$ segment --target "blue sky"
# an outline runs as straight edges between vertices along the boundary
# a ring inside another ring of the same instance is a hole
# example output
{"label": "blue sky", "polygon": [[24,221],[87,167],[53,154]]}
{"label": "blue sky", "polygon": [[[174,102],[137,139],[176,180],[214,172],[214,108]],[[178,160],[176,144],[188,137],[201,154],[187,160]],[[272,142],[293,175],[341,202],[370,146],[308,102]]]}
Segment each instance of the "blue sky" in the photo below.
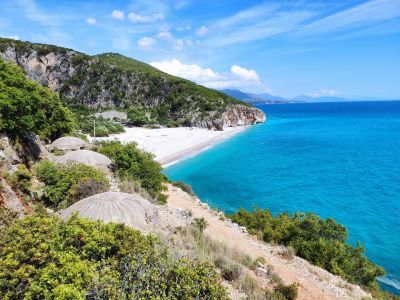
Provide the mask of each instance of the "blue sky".
{"label": "blue sky", "polygon": [[271,93],[288,97],[293,97],[302,94],[318,96],[325,95],[358,98],[400,99],[400,0],[346,1],[307,1],[195,0],[80,1],[18,0],[2,1],[0,8],[0,36],[16,38],[34,42],[49,43],[68,47],[91,54],[106,52],[117,52],[148,63],[169,73],[187,78],[212,88],[238,88],[246,91]]}

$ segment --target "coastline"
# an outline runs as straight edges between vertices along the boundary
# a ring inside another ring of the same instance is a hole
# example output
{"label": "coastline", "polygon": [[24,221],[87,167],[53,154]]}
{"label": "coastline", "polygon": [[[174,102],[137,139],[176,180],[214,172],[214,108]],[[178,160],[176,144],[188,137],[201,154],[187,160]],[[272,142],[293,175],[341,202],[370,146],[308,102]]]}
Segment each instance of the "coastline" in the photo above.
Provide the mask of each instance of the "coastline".
{"label": "coastline", "polygon": [[[238,133],[243,131],[249,128],[249,126],[238,126],[236,127],[227,127],[222,131],[214,131],[203,128],[189,127],[167,128],[151,129],[139,127],[125,127],[125,132],[120,134],[114,134],[107,137],[100,137],[95,139],[99,141],[119,140],[123,143],[136,142],[139,148],[150,153],[154,154],[155,158],[164,168],[177,162],[183,159],[197,154],[205,150],[214,145],[232,137]],[[96,140],[90,136],[89,141],[92,142]]]}
{"label": "coastline", "polygon": [[[262,241],[251,235],[247,232],[246,228],[234,223],[221,212],[214,210],[206,203],[196,196],[190,195],[181,189],[170,184],[169,183],[167,192],[168,198],[167,206],[173,209],[183,209],[189,211],[194,218],[204,218],[207,223],[204,233],[210,238],[221,243],[233,251],[246,254],[254,260],[262,256],[271,268],[278,274],[285,284],[299,283],[299,291],[297,299],[301,300],[314,299],[328,300],[331,299],[358,299],[371,298],[371,294],[363,290],[360,286],[353,284],[347,282],[338,275],[334,275],[319,267],[311,264],[307,261],[295,255],[292,259],[288,259],[282,256],[282,246],[269,244]],[[265,281],[265,276],[256,269],[254,278],[262,285],[269,285]]]}

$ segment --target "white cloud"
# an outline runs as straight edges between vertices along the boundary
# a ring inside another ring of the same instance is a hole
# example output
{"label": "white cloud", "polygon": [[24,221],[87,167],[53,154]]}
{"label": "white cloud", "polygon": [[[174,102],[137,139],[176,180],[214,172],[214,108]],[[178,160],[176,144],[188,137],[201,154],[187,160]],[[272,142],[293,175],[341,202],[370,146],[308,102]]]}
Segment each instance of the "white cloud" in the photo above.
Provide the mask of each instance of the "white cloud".
{"label": "white cloud", "polygon": [[128,15],[128,18],[131,22],[136,23],[147,23],[151,22],[160,21],[164,20],[164,16],[162,13],[158,13],[150,15],[143,15],[138,13],[132,12],[131,11]]}
{"label": "white cloud", "polygon": [[40,9],[36,4],[34,0],[16,0],[15,2],[19,5],[26,18],[33,21],[41,23],[42,25],[49,26],[56,26],[59,22],[60,16],[58,15],[52,14]]}
{"label": "white cloud", "polygon": [[202,26],[196,30],[196,34],[199,36],[205,36],[208,32],[208,28],[203,25],[204,26]]}
{"label": "white cloud", "polygon": [[318,20],[304,27],[301,32],[304,34],[310,34],[325,33],[349,29],[350,28],[370,26],[380,22],[400,17],[400,1],[396,0],[376,0],[374,1],[370,1],[340,12],[328,16]]}
{"label": "white cloud", "polygon": [[231,73],[236,76],[242,79],[250,81],[259,82],[259,77],[255,70],[249,70],[245,68],[235,65],[234,64],[231,68]]}
{"label": "white cloud", "polygon": [[125,18],[125,15],[123,11],[117,10],[113,10],[111,14],[111,17],[115,19],[122,20]]}
{"label": "white cloud", "polygon": [[239,25],[243,26],[244,24],[251,23],[259,21],[260,19],[264,19],[268,16],[280,6],[276,4],[263,3],[263,4],[256,5],[244,10],[238,12],[228,17],[222,19],[218,21],[217,26],[221,28],[224,28],[239,24]]}
{"label": "white cloud", "polygon": [[178,59],[173,59],[170,61],[152,62],[149,64],[167,73],[172,75],[181,77],[200,83],[212,80],[220,79],[221,77],[219,74],[215,73],[212,69],[208,68],[204,69],[198,65],[194,64],[185,64],[181,63]]}
{"label": "white cloud", "polygon": [[316,97],[328,96],[330,97],[337,96],[341,94],[342,93],[336,90],[330,89],[326,89],[324,88],[312,94],[311,95],[311,96]]}
{"label": "white cloud", "polygon": [[17,35],[8,35],[10,36],[5,36],[5,38],[16,40],[20,40],[19,36]]}
{"label": "white cloud", "polygon": [[154,38],[150,37],[144,37],[140,39],[139,39],[137,43],[141,48],[149,48],[153,46],[156,42],[156,40]]}
{"label": "white cloud", "polygon": [[182,50],[184,45],[184,41],[181,39],[176,39],[174,43],[174,47],[172,47],[176,50]]}
{"label": "white cloud", "polygon": [[189,26],[180,26],[176,27],[176,29],[178,32],[189,31],[191,30],[191,27]]}
{"label": "white cloud", "polygon": [[163,40],[173,40],[173,38],[172,34],[168,31],[162,31],[160,32],[159,32],[157,36],[159,36],[157,37]]}
{"label": "white cloud", "polygon": [[85,20],[87,24],[88,23],[89,25],[93,25],[96,24],[96,19],[95,19],[91,17],[90,17]]}
{"label": "white cloud", "polygon": [[201,66],[194,64],[185,64],[177,59],[172,59],[171,61],[151,62],[151,65],[169,74],[187,79],[208,87],[217,89],[233,87],[240,88],[252,86],[260,86],[259,78],[257,74],[254,70],[249,70],[235,65],[231,67],[231,72],[221,74],[214,71],[210,68],[202,68]]}
{"label": "white cloud", "polygon": [[306,37],[318,34],[325,35],[331,35],[333,41],[342,38],[350,38],[359,36],[380,35],[389,33],[400,32],[398,22],[400,15],[400,0],[371,0],[364,1],[351,7],[326,15],[326,12],[343,6],[324,2],[317,3],[301,1],[301,5],[295,2],[270,3],[266,2],[245,9],[229,16],[208,24],[208,31],[214,33],[205,41],[209,47],[220,47],[266,39],[276,36],[286,35],[290,38],[297,36]]}

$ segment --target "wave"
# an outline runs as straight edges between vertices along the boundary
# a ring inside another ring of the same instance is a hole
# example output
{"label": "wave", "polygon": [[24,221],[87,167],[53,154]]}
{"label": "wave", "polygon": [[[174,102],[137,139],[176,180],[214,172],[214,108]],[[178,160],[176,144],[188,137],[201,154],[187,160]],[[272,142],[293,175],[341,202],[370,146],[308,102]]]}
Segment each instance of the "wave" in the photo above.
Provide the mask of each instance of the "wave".
{"label": "wave", "polygon": [[397,279],[392,278],[385,276],[387,277],[382,277],[378,278],[378,281],[394,288],[400,291],[400,281],[396,280]]}

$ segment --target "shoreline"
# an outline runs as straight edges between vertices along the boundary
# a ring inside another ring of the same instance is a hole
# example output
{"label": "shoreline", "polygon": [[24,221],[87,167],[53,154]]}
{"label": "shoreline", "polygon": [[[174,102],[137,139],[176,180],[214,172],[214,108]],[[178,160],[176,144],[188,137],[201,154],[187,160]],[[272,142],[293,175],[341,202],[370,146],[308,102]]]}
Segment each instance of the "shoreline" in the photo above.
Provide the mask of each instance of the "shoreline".
{"label": "shoreline", "polygon": [[228,132],[222,131],[223,133],[204,142],[178,152],[168,157],[162,158],[159,162],[163,168],[170,166],[179,162],[182,160],[195,156],[205,151],[211,147],[223,142],[229,139],[239,133],[244,131],[250,127],[246,126],[242,126],[240,127],[233,127],[237,130],[232,130]]}
{"label": "shoreline", "polygon": [[189,127],[166,128],[152,129],[137,127],[125,127],[125,132],[123,133],[110,135],[109,137],[100,137],[95,139],[89,136],[89,141],[93,142],[94,140],[103,141],[118,140],[122,143],[136,142],[140,149],[151,153],[155,156],[155,160],[159,162],[163,168],[167,167],[180,161],[198,154],[215,145],[228,139],[239,133],[244,131],[251,126],[224,127],[224,131],[214,131],[203,128]]}
{"label": "shoreline", "polygon": [[[295,256],[290,260],[282,256],[283,245],[272,245],[260,240],[248,233],[246,227],[241,226],[233,222],[228,218],[223,213],[213,209],[205,202],[195,195],[190,195],[178,187],[168,184],[168,188],[167,192],[168,198],[167,206],[176,209],[183,209],[191,212],[193,218],[202,218],[206,220],[207,224],[204,232],[208,237],[221,243],[229,249],[243,253],[255,260],[262,256],[266,261],[279,276],[285,284],[299,283],[299,291],[297,299],[301,300],[312,299],[319,299],[323,300],[336,299],[356,299],[369,298],[372,296],[359,286],[348,282],[339,276],[330,273],[324,269],[314,265],[299,257]],[[263,273],[258,272],[258,267],[255,272],[255,279],[265,285],[265,279]]]}

